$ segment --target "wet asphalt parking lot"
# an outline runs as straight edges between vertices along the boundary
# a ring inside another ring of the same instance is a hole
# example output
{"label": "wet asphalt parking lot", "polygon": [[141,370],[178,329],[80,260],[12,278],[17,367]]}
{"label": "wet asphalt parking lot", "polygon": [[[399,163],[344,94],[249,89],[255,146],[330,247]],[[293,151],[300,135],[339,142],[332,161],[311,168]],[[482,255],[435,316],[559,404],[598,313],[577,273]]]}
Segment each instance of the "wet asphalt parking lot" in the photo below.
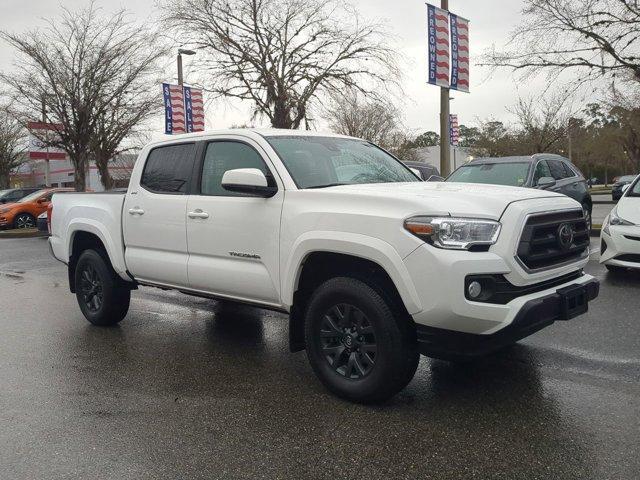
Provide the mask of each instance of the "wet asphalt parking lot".
{"label": "wet asphalt parking lot", "polygon": [[594,256],[586,270],[601,280],[601,293],[586,316],[557,323],[505,351],[466,366],[422,358],[417,374],[407,389],[385,405],[372,407],[349,404],[327,393],[313,375],[304,353],[288,353],[286,316],[258,309],[232,306],[148,288],[134,292],[129,316],[116,328],[100,329],[86,323],[67,288],[65,267],[48,256],[45,239],[0,239],[0,479],[213,479],[296,478],[331,479],[377,478],[394,479],[636,479],[640,477],[640,274],[610,276]]}

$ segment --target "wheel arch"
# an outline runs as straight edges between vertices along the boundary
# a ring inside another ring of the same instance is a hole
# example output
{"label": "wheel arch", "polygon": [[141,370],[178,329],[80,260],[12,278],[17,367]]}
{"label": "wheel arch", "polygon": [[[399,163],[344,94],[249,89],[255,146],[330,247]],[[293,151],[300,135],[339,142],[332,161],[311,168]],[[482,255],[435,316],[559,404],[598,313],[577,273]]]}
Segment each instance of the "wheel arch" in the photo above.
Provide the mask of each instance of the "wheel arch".
{"label": "wheel arch", "polygon": [[343,238],[329,240],[326,234],[321,240],[317,237],[299,242],[298,247],[290,257],[285,275],[283,275],[283,301],[290,311],[289,339],[291,351],[298,351],[304,349],[304,327],[303,322],[305,306],[313,290],[326,279],[338,276],[349,276],[360,279],[369,284],[374,283],[381,287],[380,292],[408,314],[415,314],[422,310],[420,300],[405,265],[396,250],[387,243],[378,239],[355,234],[355,238],[347,239]]}
{"label": "wheel arch", "polygon": [[75,293],[74,277],[75,267],[76,263],[82,252],[88,249],[103,250],[106,254],[106,258],[113,269],[124,281],[131,281],[126,272],[126,268],[124,265],[124,260],[115,254],[115,246],[109,234],[105,232],[99,226],[88,223],[71,223],[67,232],[68,243],[67,247],[68,267],[69,284],[71,292]]}

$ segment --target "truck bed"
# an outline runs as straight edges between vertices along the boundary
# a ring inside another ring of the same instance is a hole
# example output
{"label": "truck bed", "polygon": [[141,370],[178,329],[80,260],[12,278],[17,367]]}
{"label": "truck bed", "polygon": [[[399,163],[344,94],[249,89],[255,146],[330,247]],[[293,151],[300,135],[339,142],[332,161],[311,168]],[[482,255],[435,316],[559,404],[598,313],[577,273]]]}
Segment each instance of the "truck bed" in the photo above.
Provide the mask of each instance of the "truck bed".
{"label": "truck bed", "polygon": [[99,237],[105,246],[115,270],[124,279],[128,279],[124,257],[124,247],[122,229],[122,212],[126,190],[93,193],[89,192],[67,192],[54,194],[52,201],[53,207],[51,222],[51,245],[57,258],[67,263],[76,232],[81,231],[91,233]]}

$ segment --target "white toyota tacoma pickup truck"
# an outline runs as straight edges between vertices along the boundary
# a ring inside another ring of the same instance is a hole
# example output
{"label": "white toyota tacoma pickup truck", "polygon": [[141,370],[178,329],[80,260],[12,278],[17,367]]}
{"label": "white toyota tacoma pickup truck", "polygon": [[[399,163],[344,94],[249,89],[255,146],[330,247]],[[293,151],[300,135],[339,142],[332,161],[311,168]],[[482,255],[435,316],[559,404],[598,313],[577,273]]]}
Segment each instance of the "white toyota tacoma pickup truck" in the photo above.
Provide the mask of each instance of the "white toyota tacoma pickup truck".
{"label": "white toyota tacoma pickup truck", "polygon": [[127,192],[95,194],[57,193],[52,201],[50,246],[54,256],[68,265],[69,284],[87,321],[99,326],[115,325],[127,315],[131,290],[143,285],[176,290],[193,295],[244,303],[288,313],[290,350],[306,350],[311,366],[324,385],[338,395],[360,403],[385,400],[405,387],[415,373],[420,354],[451,360],[469,360],[515,342],[559,320],[567,320],[587,311],[589,301],[598,296],[599,283],[583,271],[589,255],[589,237],[581,205],[568,197],[533,189],[454,183],[424,183],[395,158],[369,142],[353,138],[291,131],[230,130],[177,136],[148,145],[140,152]]}

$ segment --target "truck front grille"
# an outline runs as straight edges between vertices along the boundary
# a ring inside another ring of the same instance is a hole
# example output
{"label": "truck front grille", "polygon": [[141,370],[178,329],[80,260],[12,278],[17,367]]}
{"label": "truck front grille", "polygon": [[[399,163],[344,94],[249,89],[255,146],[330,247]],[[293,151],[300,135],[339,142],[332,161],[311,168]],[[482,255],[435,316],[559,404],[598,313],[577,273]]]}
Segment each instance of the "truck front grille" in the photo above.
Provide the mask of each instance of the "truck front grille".
{"label": "truck front grille", "polygon": [[587,256],[590,241],[588,228],[582,210],[571,210],[530,216],[524,227],[517,250],[517,258],[528,270],[535,270],[548,269],[571,263]]}

